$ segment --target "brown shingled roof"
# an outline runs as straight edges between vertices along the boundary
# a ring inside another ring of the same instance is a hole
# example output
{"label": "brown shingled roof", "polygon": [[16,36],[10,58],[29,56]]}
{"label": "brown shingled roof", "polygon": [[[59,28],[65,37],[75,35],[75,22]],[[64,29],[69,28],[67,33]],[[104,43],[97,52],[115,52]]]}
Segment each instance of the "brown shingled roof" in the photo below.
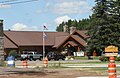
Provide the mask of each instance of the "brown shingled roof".
{"label": "brown shingled roof", "polygon": [[65,41],[71,37],[74,39],[80,44],[84,46],[87,46],[86,42],[84,41],[86,40],[84,40],[78,36],[76,35],[70,35],[68,36],[64,36],[56,37],[55,40],[55,44],[56,45],[52,46],[57,48],[62,45]]}
{"label": "brown shingled roof", "polygon": [[[6,31],[4,32],[5,36],[9,37],[12,41],[15,41],[13,42],[19,46],[42,46],[43,44],[42,40],[43,42],[43,32],[33,31]],[[52,45],[50,46],[54,45],[55,41],[54,43],[55,39],[54,41],[55,37],[61,36],[68,35],[70,34],[63,32],[46,32],[44,33],[48,36],[47,37],[45,40],[45,45]]]}
{"label": "brown shingled roof", "polygon": [[87,31],[88,30],[83,30],[81,31],[77,31],[79,34],[85,38],[89,37],[86,35]]}
{"label": "brown shingled roof", "polygon": [[4,36],[4,48],[19,48],[14,44],[9,40],[9,39]]}
{"label": "brown shingled roof", "polygon": [[81,45],[86,46],[87,46],[86,41],[80,38],[79,36],[75,35],[71,35],[72,39],[73,38],[81,44]]}
{"label": "brown shingled roof", "polygon": [[58,36],[60,37],[56,37],[55,40],[55,45],[52,47],[56,47],[56,48],[63,44],[63,42],[70,36]]}
{"label": "brown shingled roof", "polygon": [[73,36],[75,32],[76,34],[76,32],[84,38],[85,38],[89,37],[86,35],[87,31],[88,30],[77,30],[72,33]]}
{"label": "brown shingled roof", "polygon": [[[35,31],[4,31],[5,38],[4,42],[5,44],[3,45],[7,48],[17,48],[17,46],[42,46],[43,44],[43,32]],[[71,37],[79,43],[84,46],[86,46],[86,43],[83,39],[76,35],[70,35],[69,33],[61,32],[46,32],[44,33],[48,36],[47,37],[45,40],[45,45],[48,46],[52,46],[57,48],[58,47],[62,45],[65,41]],[[86,37],[84,33],[82,32],[84,31],[76,31],[79,33],[83,36]],[[72,42],[69,43],[75,45],[77,45]],[[84,32],[86,32],[85,30]],[[13,42],[15,43],[12,43]]]}

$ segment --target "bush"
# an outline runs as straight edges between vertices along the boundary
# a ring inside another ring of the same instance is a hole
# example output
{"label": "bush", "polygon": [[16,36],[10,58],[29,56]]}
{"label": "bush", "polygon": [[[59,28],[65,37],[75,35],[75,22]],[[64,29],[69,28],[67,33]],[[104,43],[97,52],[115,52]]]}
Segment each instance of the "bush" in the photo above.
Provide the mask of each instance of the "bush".
{"label": "bush", "polygon": [[104,56],[100,56],[99,59],[99,60],[103,62],[108,61],[109,61],[109,58]]}
{"label": "bush", "polygon": [[115,57],[115,61],[120,61],[120,57]]}
{"label": "bush", "polygon": [[[105,61],[109,61],[109,57],[101,56],[100,55],[99,60],[104,62]],[[120,57],[115,57],[115,61],[120,61]]]}
{"label": "bush", "polygon": [[12,50],[9,52],[9,56],[17,57],[18,55],[16,50]]}

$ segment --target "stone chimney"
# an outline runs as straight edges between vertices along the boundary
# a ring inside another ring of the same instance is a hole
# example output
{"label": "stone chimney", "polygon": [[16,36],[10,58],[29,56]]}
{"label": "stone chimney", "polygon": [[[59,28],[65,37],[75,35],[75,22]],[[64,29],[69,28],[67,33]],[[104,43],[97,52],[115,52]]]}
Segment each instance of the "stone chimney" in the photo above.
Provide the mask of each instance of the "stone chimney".
{"label": "stone chimney", "polygon": [[70,26],[70,34],[72,34],[75,30],[76,32],[76,27],[72,26],[71,28]]}
{"label": "stone chimney", "polygon": [[4,59],[4,44],[3,31],[3,20],[0,20],[0,64],[4,64],[2,63]]}
{"label": "stone chimney", "polygon": [[3,20],[0,20],[0,36],[3,36]]}
{"label": "stone chimney", "polygon": [[63,31],[66,32],[68,32],[68,26],[65,24],[63,27]]}

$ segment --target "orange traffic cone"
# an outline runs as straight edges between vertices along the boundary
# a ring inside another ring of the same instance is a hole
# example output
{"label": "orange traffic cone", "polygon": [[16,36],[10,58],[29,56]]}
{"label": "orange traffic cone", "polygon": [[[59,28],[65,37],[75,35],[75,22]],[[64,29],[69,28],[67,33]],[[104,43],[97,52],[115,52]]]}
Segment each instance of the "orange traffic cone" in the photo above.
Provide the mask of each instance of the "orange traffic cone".
{"label": "orange traffic cone", "polygon": [[44,67],[48,67],[48,60],[46,56],[43,60]]}
{"label": "orange traffic cone", "polygon": [[23,62],[23,66],[24,68],[28,68],[28,65],[27,60],[24,60]]}
{"label": "orange traffic cone", "polygon": [[116,78],[116,64],[114,62],[114,57],[110,57],[110,63],[108,65],[108,77],[111,78]]}

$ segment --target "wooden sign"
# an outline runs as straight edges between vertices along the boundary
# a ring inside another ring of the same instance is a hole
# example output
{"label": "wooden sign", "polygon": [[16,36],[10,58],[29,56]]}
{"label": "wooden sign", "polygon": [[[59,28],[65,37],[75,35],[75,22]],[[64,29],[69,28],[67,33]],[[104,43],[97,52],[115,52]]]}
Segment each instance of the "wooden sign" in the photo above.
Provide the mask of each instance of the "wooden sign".
{"label": "wooden sign", "polygon": [[114,46],[110,45],[112,46],[109,46],[105,48],[105,52],[118,52],[118,47]]}
{"label": "wooden sign", "polygon": [[112,45],[105,48],[105,56],[111,57],[112,56],[118,56],[118,47]]}
{"label": "wooden sign", "polygon": [[114,53],[110,52],[112,53],[105,53],[105,56],[109,57],[114,56],[118,56],[118,53]]}

